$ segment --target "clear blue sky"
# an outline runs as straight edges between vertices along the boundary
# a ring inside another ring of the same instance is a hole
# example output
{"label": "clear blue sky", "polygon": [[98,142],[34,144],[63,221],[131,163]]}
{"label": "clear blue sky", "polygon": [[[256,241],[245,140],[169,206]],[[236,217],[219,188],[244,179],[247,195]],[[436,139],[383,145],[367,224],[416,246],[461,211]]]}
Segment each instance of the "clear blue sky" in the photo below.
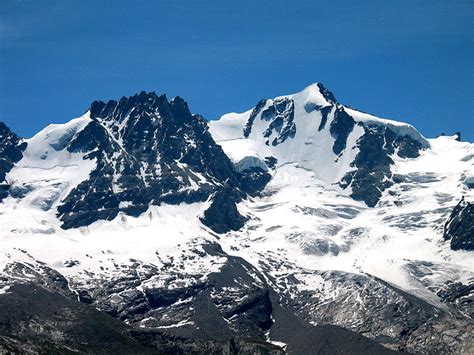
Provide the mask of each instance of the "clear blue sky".
{"label": "clear blue sky", "polygon": [[81,115],[93,100],[118,98],[144,90],[185,97],[192,110],[212,120],[227,112],[248,110],[260,99],[299,91],[312,82],[322,82],[344,103],[379,116],[406,121],[414,125],[426,136],[431,137],[443,132],[462,131],[465,139],[474,141],[474,1],[401,0],[373,1],[256,1],[183,1],[0,0],[0,119],[27,138],[49,123],[60,123]]}

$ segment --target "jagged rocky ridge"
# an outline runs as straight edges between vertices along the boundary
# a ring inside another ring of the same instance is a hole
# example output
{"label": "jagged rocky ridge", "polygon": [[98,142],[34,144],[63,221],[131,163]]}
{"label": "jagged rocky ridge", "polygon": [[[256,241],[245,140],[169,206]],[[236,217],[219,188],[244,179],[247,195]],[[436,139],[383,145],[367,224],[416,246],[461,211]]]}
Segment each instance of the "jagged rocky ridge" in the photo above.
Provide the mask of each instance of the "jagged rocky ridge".
{"label": "jagged rocky ridge", "polygon": [[8,191],[10,186],[6,180],[5,182],[6,175],[13,167],[15,163],[19,161],[22,157],[22,152],[26,147],[26,143],[21,141],[21,139],[14,133],[2,122],[0,122],[0,202],[6,197],[8,196]]}
{"label": "jagged rocky ridge", "polygon": [[[95,164],[87,179],[81,182],[68,194],[57,208],[63,228],[75,228],[88,225],[98,220],[111,220],[121,212],[135,217],[146,211],[150,204],[170,203],[175,204],[205,201],[214,195],[221,196],[221,190],[229,191],[234,198],[232,202],[219,200],[213,202],[213,206],[217,205],[222,215],[206,213],[203,222],[223,233],[230,228],[239,229],[244,218],[236,213],[235,203],[248,194],[257,193],[270,178],[265,171],[254,167],[251,172],[234,170],[230,161],[209,134],[206,121],[200,116],[191,114],[185,101],[178,97],[170,101],[163,95],[142,92],[134,96],[116,101],[112,100],[106,103],[97,101],[92,104],[88,114],[90,118],[80,130],[70,130],[51,146],[53,150],[84,154],[83,159],[94,160]],[[234,223],[217,220],[227,215],[236,216]],[[18,160],[18,155],[12,158]]]}
{"label": "jagged rocky ridge", "polygon": [[[469,204],[458,202],[461,195],[472,196],[472,145],[447,136],[428,141],[409,125],[376,118],[338,103],[334,95],[318,83],[297,94],[264,101],[244,114],[231,114],[209,124],[199,115],[192,115],[182,99],[143,93],[117,101],[95,102],[84,116],[64,125],[51,125],[31,139],[22,140],[9,132],[0,137],[15,153],[8,153],[7,193],[0,207],[0,236],[4,248],[0,255],[0,304],[7,308],[16,298],[26,313],[9,312],[0,322],[0,348],[23,352],[72,350],[97,352],[102,345],[114,350],[167,353],[269,353],[388,353],[393,350],[417,353],[467,353],[472,350],[474,279],[470,252],[456,247],[469,241]],[[72,310],[65,319],[50,311],[51,301]],[[102,329],[91,341],[86,340],[95,326]],[[103,339],[112,337],[114,345]]]}

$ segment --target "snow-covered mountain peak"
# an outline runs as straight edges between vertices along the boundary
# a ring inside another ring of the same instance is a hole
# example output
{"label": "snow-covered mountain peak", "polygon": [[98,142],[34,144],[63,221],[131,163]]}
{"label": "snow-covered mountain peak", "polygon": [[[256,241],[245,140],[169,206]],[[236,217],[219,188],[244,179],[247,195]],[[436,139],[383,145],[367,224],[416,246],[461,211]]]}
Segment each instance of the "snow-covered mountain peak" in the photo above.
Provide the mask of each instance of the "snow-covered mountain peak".
{"label": "snow-covered mountain peak", "polygon": [[276,100],[286,98],[290,98],[294,100],[299,105],[307,106],[312,105],[316,105],[322,107],[333,105],[337,103],[337,101],[333,93],[326,88],[322,83],[314,83],[309,85],[299,92],[294,94],[281,96],[274,99]]}
{"label": "snow-covered mountain peak", "polygon": [[339,188],[353,197],[364,201],[370,206],[375,205],[386,187],[390,185],[391,174],[390,167],[393,163],[393,157],[416,158],[421,150],[429,148],[429,142],[412,126],[408,124],[376,117],[344,106],[337,101],[334,95],[319,82],[308,86],[299,93],[262,100],[252,109],[241,114],[225,114],[219,121],[210,121],[211,133],[228,154],[236,162],[253,155],[255,163],[266,158],[280,165],[295,164],[302,168],[311,170],[319,180]]}

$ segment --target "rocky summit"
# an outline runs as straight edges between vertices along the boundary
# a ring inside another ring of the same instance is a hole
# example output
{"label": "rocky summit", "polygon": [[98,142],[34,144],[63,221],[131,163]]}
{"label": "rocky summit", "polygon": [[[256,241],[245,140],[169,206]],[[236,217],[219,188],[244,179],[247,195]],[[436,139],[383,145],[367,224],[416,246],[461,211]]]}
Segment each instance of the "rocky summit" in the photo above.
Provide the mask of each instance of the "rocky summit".
{"label": "rocky summit", "polygon": [[461,141],[461,133],[428,139],[407,123],[381,118],[344,105],[320,82],[294,94],[261,100],[244,113],[229,113],[211,122],[191,112],[185,100],[144,92],[117,100],[93,102],[83,116],[62,124],[49,125],[28,140],[19,137],[0,122],[0,307],[0,353],[32,353],[269,354],[385,354],[401,352],[427,354],[466,354],[474,352],[474,207],[474,144]]}
{"label": "rocky summit", "polygon": [[[112,220],[121,212],[127,215],[138,216],[146,211],[150,205],[203,202],[224,189],[236,200],[228,203],[217,202],[221,213],[230,214],[236,211],[235,203],[248,193],[262,187],[260,180],[268,181],[267,174],[260,169],[249,174],[245,171],[237,172],[232,168],[232,163],[211,137],[205,120],[201,116],[191,114],[185,101],[178,97],[168,101],[165,95],[159,96],[154,93],[141,93],[135,96],[105,103],[97,101],[93,103],[85,120],[90,121],[77,133],[65,138],[55,149],[84,154],[84,159],[95,160],[95,165],[89,176],[71,191],[58,208],[58,213],[63,229],[84,226],[101,219]],[[226,217],[219,214],[207,212],[203,222],[210,226],[225,225],[217,231],[221,232],[240,228],[239,216],[224,224],[218,219]]]}

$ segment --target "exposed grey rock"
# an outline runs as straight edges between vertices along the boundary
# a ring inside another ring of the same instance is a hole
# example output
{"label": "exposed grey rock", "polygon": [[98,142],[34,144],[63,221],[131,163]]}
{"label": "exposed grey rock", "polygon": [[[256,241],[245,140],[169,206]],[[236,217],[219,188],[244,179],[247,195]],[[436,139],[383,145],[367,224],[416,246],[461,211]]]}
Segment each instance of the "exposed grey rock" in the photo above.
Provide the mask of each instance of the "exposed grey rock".
{"label": "exposed grey rock", "polygon": [[6,174],[13,168],[14,164],[22,158],[23,152],[26,148],[27,144],[24,142],[2,122],[0,122],[0,203],[6,196],[7,198],[10,186],[9,182],[5,182]]}
{"label": "exposed grey rock", "polygon": [[85,159],[97,159],[97,164],[87,180],[83,181],[69,194],[58,208],[58,215],[63,222],[63,228],[74,228],[88,225],[97,220],[111,220],[121,212],[133,216],[137,216],[145,211],[151,203],[157,205],[163,203],[174,204],[206,201],[211,196],[222,196],[223,191],[238,190],[241,196],[258,193],[269,180],[270,175],[260,169],[244,169],[238,172],[219,146],[214,141],[208,131],[208,124],[201,116],[191,114],[185,101],[178,97],[168,101],[165,95],[142,92],[131,97],[105,103],[100,101],[93,102],[90,109],[92,121],[77,135],[64,137],[57,148],[66,149],[71,152],[81,152],[86,153]]}
{"label": "exposed grey rock", "polygon": [[474,250],[474,204],[462,198],[458,205],[453,210],[444,228],[444,240],[450,240],[451,249],[456,250]]}

